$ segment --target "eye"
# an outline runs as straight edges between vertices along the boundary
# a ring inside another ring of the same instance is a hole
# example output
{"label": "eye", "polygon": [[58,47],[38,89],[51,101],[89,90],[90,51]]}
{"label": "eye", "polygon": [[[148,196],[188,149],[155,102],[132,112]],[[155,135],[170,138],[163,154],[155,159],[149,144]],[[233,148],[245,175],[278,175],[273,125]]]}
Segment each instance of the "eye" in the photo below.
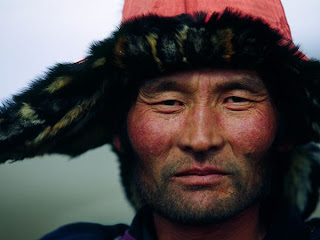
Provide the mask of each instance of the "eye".
{"label": "eye", "polygon": [[233,111],[243,111],[248,109],[252,107],[253,101],[247,98],[240,97],[236,96],[232,96],[225,98],[224,103],[226,108]]}
{"label": "eye", "polygon": [[235,96],[232,96],[225,99],[226,104],[227,103],[237,103],[248,102],[249,100],[244,98]]}
{"label": "eye", "polygon": [[160,101],[155,103],[154,106],[157,111],[161,113],[167,114],[171,114],[180,112],[184,107],[184,103],[178,100],[163,100],[165,101]]}
{"label": "eye", "polygon": [[167,101],[163,101],[158,104],[160,104],[168,106],[182,106],[183,104],[182,102],[175,100],[165,100]]}

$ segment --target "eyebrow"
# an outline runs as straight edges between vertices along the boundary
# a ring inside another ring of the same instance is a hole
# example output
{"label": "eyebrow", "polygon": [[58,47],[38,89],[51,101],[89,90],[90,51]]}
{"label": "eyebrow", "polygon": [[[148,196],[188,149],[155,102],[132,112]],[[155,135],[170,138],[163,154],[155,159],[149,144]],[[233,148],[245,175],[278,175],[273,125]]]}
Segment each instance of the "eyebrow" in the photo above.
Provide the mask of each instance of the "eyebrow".
{"label": "eyebrow", "polygon": [[263,82],[257,79],[248,77],[241,77],[241,79],[236,79],[225,82],[219,83],[216,86],[218,90],[222,90],[227,91],[239,89],[249,91],[254,93],[258,93],[264,89],[265,89]]}
{"label": "eyebrow", "polygon": [[[245,90],[254,93],[258,93],[265,89],[264,83],[258,79],[247,76],[239,76],[239,77],[220,82],[216,84],[214,91],[222,91],[241,90]],[[147,82],[143,85],[141,89],[145,92],[154,93],[159,93],[167,91],[175,91],[185,93],[189,93],[193,92],[191,88],[186,84],[184,84],[183,80],[178,82],[177,81],[173,81],[169,79],[163,79],[161,80],[152,80]]]}
{"label": "eyebrow", "polygon": [[167,91],[175,91],[187,93],[191,91],[188,86],[182,82],[178,82],[167,79],[159,81],[156,80],[147,82],[147,83],[142,86],[142,89],[145,91],[153,93],[157,93]]}

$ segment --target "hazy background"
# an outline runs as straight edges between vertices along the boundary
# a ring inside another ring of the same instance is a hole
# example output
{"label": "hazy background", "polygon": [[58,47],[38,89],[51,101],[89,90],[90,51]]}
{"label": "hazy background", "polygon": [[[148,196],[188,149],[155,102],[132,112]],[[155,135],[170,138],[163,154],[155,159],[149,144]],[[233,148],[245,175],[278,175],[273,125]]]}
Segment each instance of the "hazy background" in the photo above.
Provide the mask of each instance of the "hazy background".
{"label": "hazy background", "polygon": [[[121,222],[130,223],[134,213],[126,201],[120,185],[118,166],[115,156],[107,145],[96,150],[90,151],[78,158],[72,159],[57,155],[31,159],[16,163],[0,165],[0,239],[23,240],[35,239],[47,232],[67,223],[79,221],[99,222],[105,224],[112,224]],[[58,62],[75,62],[85,57],[89,45],[95,40],[100,40],[106,37],[118,26],[121,16],[122,0],[96,0],[92,1],[78,0],[1,0],[0,5],[0,71],[1,77],[0,100],[2,101],[23,88],[34,78],[44,73],[46,68]],[[319,45],[320,37],[319,18],[320,1],[316,0],[284,0],[283,2],[291,28],[295,43],[300,43],[302,50],[310,57],[320,58],[320,49]],[[315,214],[320,216],[319,211]]]}

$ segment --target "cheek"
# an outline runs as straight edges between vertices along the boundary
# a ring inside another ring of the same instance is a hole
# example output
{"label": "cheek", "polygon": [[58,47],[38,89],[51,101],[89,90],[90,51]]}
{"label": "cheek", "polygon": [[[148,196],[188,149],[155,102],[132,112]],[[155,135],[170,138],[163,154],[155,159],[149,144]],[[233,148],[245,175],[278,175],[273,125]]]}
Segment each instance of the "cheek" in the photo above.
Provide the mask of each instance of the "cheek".
{"label": "cheek", "polygon": [[271,146],[275,138],[277,129],[277,122],[276,117],[273,111],[266,109],[267,111],[248,113],[247,116],[244,116],[230,120],[231,119],[224,119],[223,127],[230,144],[231,144],[234,151],[239,151],[242,153],[252,154],[264,152],[268,150]]}
{"label": "cheek", "polygon": [[141,158],[146,160],[151,159],[156,159],[160,157],[163,159],[165,154],[167,154],[173,141],[174,131],[176,128],[177,123],[173,121],[165,119],[160,118],[156,116],[151,112],[136,109],[136,110],[129,112],[128,119],[128,131],[133,148],[140,157]]}

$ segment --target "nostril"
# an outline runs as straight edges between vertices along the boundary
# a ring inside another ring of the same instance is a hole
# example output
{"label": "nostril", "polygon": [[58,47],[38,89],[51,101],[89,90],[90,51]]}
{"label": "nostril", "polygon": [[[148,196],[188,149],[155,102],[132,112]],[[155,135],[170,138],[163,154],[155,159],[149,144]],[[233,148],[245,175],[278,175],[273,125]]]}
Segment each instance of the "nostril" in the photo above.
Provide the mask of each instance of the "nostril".
{"label": "nostril", "polygon": [[218,118],[219,114],[213,109],[211,105],[205,104],[195,104],[192,110],[186,118],[185,126],[184,127],[179,140],[182,148],[187,151],[191,151],[195,153],[207,152],[207,151],[220,149],[224,144],[223,131],[220,127]]}
{"label": "nostril", "polygon": [[210,150],[210,149],[214,147],[208,142],[192,142],[189,147],[195,152],[198,153],[206,152]]}
{"label": "nostril", "polygon": [[224,146],[224,139],[222,135],[216,132],[213,132],[209,130],[205,131],[207,132],[202,132],[202,134],[190,134],[192,132],[186,132],[181,136],[180,141],[180,148],[185,151],[196,153],[204,153],[212,150],[216,151],[220,149]]}

